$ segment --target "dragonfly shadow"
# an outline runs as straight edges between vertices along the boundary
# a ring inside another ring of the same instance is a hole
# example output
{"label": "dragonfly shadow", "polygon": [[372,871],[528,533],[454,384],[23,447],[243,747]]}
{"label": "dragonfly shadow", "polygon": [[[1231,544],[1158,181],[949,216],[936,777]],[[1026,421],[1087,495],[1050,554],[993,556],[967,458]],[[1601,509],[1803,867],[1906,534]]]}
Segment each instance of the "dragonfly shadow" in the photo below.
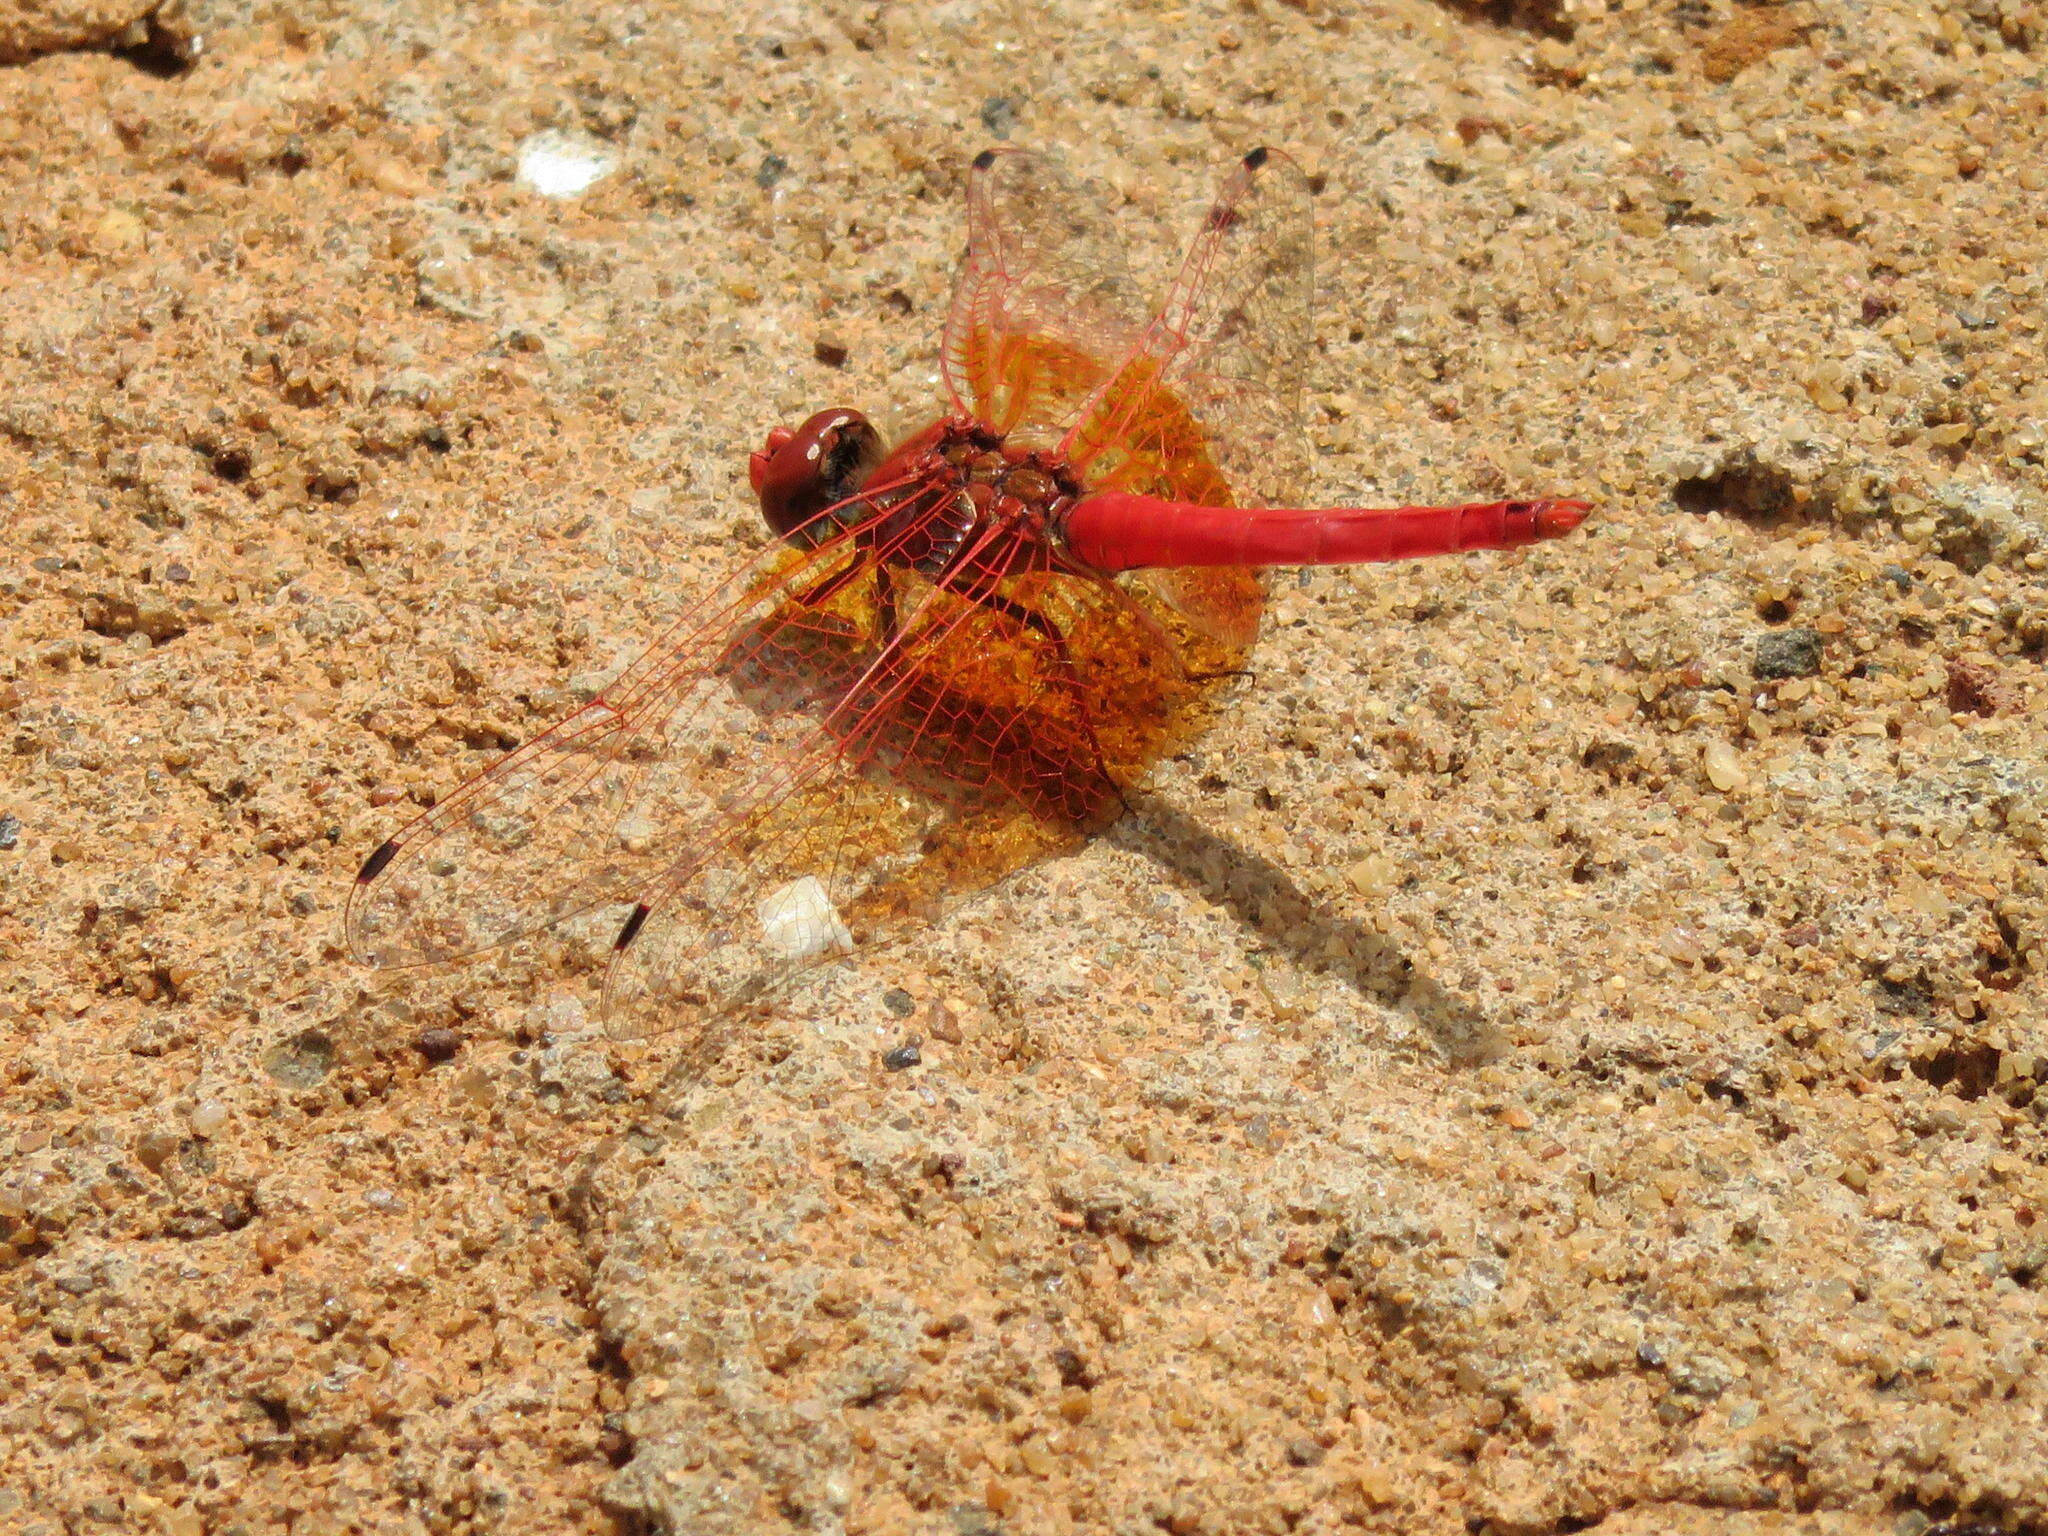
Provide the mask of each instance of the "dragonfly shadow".
{"label": "dragonfly shadow", "polygon": [[1497,1026],[1480,1011],[1453,995],[1388,937],[1319,905],[1285,869],[1211,826],[1152,796],[1133,799],[1133,810],[1108,833],[1108,841],[1174,872],[1306,970],[1334,973],[1359,991],[1417,1022],[1451,1064],[1471,1067],[1499,1057],[1505,1049]]}

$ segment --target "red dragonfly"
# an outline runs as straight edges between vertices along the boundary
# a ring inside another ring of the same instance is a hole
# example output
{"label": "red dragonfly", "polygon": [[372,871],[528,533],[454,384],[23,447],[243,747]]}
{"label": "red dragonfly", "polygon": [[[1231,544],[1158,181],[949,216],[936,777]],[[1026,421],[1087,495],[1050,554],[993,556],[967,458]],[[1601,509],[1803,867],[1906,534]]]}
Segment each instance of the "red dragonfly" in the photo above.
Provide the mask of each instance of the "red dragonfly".
{"label": "red dragonfly", "polygon": [[1587,503],[1549,499],[1403,509],[1295,509],[1305,458],[1298,416],[1312,325],[1309,182],[1283,153],[1255,150],[1228,174],[1161,307],[1134,304],[1112,219],[1047,156],[1008,149],[981,154],[968,177],[968,244],[943,336],[944,416],[890,448],[858,411],[833,408],[771,433],[749,467],[762,514],[780,542],[738,567],[598,697],[462,786],[368,856],[352,887],[346,926],[357,955],[386,966],[451,960],[588,915],[611,945],[605,1009],[615,1031],[632,1035],[699,1023],[771,994],[794,972],[905,931],[1034,859],[1077,846],[1124,811],[1124,790],[1201,729],[1247,657],[1263,603],[1259,567],[1380,561],[1527,544],[1577,527]]}

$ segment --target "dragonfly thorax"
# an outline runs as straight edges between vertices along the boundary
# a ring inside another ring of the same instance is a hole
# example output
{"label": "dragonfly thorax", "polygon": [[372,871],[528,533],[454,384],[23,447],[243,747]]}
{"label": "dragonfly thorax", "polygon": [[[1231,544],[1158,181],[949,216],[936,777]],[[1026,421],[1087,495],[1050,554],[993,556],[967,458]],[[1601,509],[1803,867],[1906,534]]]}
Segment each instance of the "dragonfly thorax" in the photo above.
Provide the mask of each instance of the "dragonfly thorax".
{"label": "dragonfly thorax", "polygon": [[891,562],[915,568],[930,578],[965,569],[994,576],[1045,563],[1064,515],[1082,493],[1082,485],[1063,455],[1012,446],[999,434],[973,418],[952,418],[938,423],[901,444],[874,474],[871,502],[878,507],[896,499],[903,512],[881,531]]}
{"label": "dragonfly thorax", "polygon": [[989,430],[971,422],[950,424],[936,457],[951,469],[981,516],[1002,524],[1023,524],[1042,529],[1056,527],[1060,517],[1082,492],[1082,487],[1065,458],[1055,453],[1011,447]]}

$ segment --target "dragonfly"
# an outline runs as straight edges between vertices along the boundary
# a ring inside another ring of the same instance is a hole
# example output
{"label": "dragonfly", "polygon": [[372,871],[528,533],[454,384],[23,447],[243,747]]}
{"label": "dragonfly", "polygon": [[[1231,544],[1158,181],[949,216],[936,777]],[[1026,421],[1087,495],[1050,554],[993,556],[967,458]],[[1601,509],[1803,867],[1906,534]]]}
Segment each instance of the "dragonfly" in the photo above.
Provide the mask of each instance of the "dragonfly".
{"label": "dragonfly", "polygon": [[1150,770],[1200,737],[1247,674],[1270,568],[1400,560],[1527,545],[1578,527],[1588,502],[1546,498],[1397,508],[1297,506],[1308,465],[1301,410],[1313,335],[1311,183],[1284,152],[1256,149],[1228,171],[1161,303],[1148,307],[1133,287],[1114,216],[1050,154],[1006,147],[980,154],[967,174],[967,242],[943,328],[941,414],[892,446],[860,411],[834,407],[768,433],[748,472],[771,541],[733,569],[592,700],[465,783],[367,855],[350,891],[345,929],[355,955],[383,967],[448,962],[555,929],[608,949],[602,1013],[615,1036],[688,1028],[779,997],[794,976],[928,925],[1021,868],[1079,847],[1119,817]]}

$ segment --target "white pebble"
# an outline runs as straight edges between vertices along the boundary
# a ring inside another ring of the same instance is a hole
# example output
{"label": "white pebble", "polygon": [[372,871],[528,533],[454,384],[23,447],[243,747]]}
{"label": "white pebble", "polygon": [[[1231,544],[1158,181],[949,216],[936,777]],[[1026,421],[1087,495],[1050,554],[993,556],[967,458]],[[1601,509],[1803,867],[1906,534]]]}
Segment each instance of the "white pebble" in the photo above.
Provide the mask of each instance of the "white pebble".
{"label": "white pebble", "polygon": [[578,195],[614,171],[618,158],[599,142],[584,135],[549,129],[532,135],[522,142],[518,154],[518,180],[543,195],[560,198]]}
{"label": "white pebble", "polygon": [[1707,778],[1715,789],[1723,793],[1739,792],[1748,786],[1748,778],[1742,767],[1734,747],[1726,741],[1716,740],[1707,745],[1703,753],[1703,765]]}

